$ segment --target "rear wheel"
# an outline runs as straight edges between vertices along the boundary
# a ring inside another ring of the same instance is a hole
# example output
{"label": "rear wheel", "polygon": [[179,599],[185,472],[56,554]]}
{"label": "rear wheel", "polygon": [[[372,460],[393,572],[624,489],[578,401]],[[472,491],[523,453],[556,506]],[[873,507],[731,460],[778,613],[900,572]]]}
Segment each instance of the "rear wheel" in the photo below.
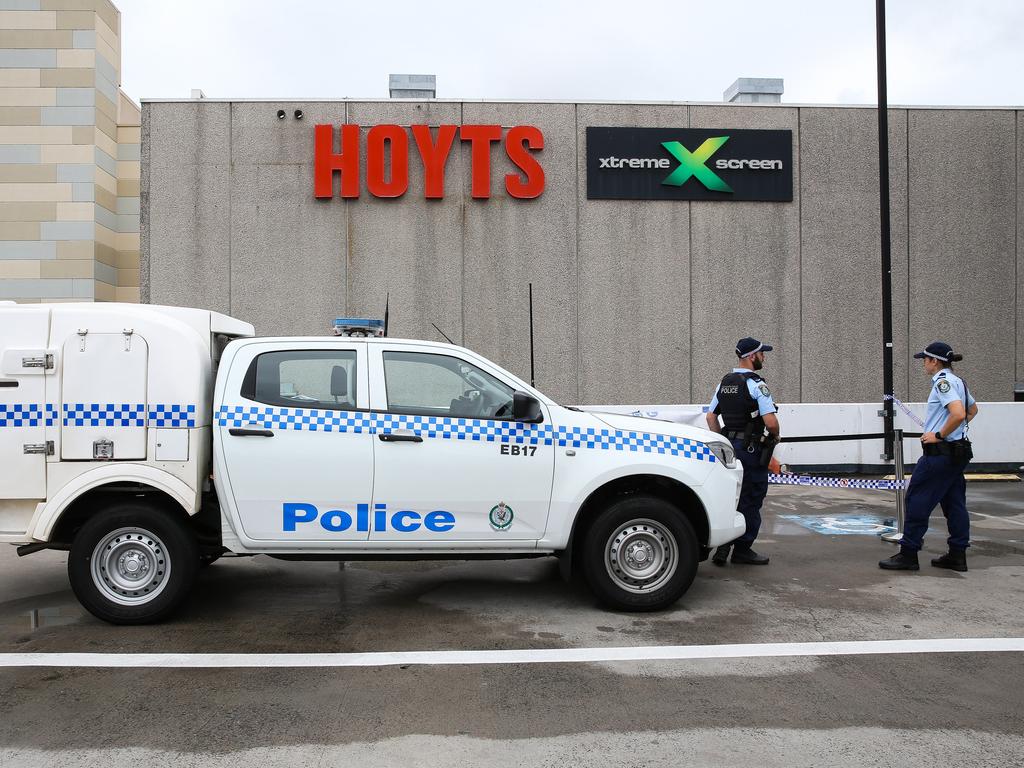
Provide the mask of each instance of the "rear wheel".
{"label": "rear wheel", "polygon": [[75,535],[68,562],[68,572],[72,589],[83,606],[97,617],[114,624],[142,624],[160,621],[169,615],[182,602],[192,585],[199,566],[199,552],[194,532],[168,512],[132,502],[115,505],[89,519]]}
{"label": "rear wheel", "polygon": [[585,576],[591,589],[602,603],[616,609],[638,611],[660,610],[671,605],[685,593],[695,577],[699,558],[699,546],[693,528],[677,507],[658,497],[645,495],[628,495],[614,500],[598,516],[588,531],[584,543],[583,563]]}

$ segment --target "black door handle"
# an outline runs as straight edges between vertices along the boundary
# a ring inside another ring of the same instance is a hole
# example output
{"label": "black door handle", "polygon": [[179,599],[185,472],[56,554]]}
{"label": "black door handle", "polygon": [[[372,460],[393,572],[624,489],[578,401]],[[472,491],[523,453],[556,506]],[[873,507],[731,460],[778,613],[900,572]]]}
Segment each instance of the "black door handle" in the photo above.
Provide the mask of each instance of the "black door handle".
{"label": "black door handle", "polygon": [[382,433],[378,434],[379,441],[388,442],[414,442],[419,443],[423,442],[423,438],[418,435],[413,435],[389,433]]}
{"label": "black door handle", "polygon": [[233,436],[249,436],[270,437],[274,437],[274,432],[270,430],[264,429],[233,428],[229,428],[229,434]]}

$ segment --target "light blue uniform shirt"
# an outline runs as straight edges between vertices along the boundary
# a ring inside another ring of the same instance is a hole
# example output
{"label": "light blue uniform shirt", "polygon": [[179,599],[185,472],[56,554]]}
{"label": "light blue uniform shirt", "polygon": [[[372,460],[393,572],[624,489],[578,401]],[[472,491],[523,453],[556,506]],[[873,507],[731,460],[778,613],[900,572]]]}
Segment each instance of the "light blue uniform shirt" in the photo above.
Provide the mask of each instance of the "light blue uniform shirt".
{"label": "light blue uniform shirt", "polygon": [[[943,369],[933,376],[933,385],[927,403],[927,408],[924,431],[927,433],[940,431],[945,423],[949,415],[948,406],[955,401],[959,401],[964,404],[966,410],[975,403],[975,399],[967,392],[964,382],[949,369]],[[943,439],[947,441],[953,441],[961,439],[966,433],[966,421],[949,435],[943,435]]]}
{"label": "light blue uniform shirt", "polygon": [[[767,414],[776,413],[778,409],[774,402],[767,386],[762,382],[757,382],[747,376],[746,381],[750,396],[757,401],[759,415],[763,416]],[[708,408],[709,412],[714,413],[718,405],[718,392],[721,385],[719,385]],[[733,373],[752,373],[747,368],[734,368]]]}

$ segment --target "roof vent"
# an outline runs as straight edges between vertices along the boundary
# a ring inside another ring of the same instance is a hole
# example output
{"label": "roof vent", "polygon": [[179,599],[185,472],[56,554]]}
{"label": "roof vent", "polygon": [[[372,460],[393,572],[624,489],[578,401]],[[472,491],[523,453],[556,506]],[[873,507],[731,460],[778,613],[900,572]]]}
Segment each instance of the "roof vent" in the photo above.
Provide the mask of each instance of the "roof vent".
{"label": "roof vent", "polygon": [[724,101],[731,103],[781,103],[781,97],[784,91],[782,78],[738,78],[723,94]]}
{"label": "roof vent", "polygon": [[436,76],[419,74],[390,74],[389,79],[389,94],[391,98],[431,99],[436,97]]}

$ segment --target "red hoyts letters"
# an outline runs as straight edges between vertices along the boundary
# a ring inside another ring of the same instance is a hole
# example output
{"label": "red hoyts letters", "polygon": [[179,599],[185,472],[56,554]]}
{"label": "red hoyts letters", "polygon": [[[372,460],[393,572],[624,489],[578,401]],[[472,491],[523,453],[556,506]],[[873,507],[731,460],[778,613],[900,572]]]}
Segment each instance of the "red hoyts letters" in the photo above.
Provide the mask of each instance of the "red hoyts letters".
{"label": "red hoyts letters", "polygon": [[443,125],[438,128],[438,139],[436,144],[432,142],[430,128],[425,125],[412,125],[411,130],[422,160],[424,168],[424,193],[426,198],[444,198],[444,174],[446,160],[457,132],[456,126],[450,125]]}
{"label": "red hoyts letters", "polygon": [[[359,194],[359,159],[358,155],[359,125],[345,125],[341,127],[341,140],[343,151],[337,154],[333,152],[334,134],[332,125],[315,125],[315,166],[314,181],[316,197],[332,197],[333,175],[334,170],[341,171],[341,197],[346,198],[356,198]],[[345,151],[345,147],[351,148]]]}
{"label": "red hoyts letters", "polygon": [[[367,188],[375,197],[399,197],[405,193],[408,187],[408,138],[406,133],[401,127],[394,125],[380,125],[370,129],[367,138]],[[385,142],[390,143],[391,167],[391,181],[385,181]]]}
{"label": "red hoyts letters", "polygon": [[469,141],[471,145],[471,160],[472,176],[471,193],[473,198],[481,198],[485,199],[490,197],[490,144],[495,141],[500,141],[502,134],[501,126],[495,125],[464,125],[461,129],[461,138],[463,142]]}
{"label": "red hoyts letters", "polygon": [[[411,125],[410,129],[424,170],[424,197],[429,199],[444,198],[446,163],[457,133],[462,141],[470,143],[472,198],[490,198],[491,178],[491,145],[502,140],[502,127],[495,125],[438,126],[436,141],[428,125]],[[339,151],[335,152],[335,130],[333,125],[315,125],[314,192],[316,198],[334,197],[334,173],[341,173],[341,198],[358,198],[360,191],[359,153],[360,149],[360,129],[358,125],[341,125]],[[376,125],[366,133],[366,187],[373,196],[384,198],[400,197],[408,190],[409,142],[406,130],[399,125]],[[535,198],[543,193],[545,178],[543,169],[532,151],[543,149],[544,141],[542,132],[533,126],[517,126],[510,129],[504,139],[506,155],[520,172],[505,175],[505,187],[509,195],[516,198]]]}
{"label": "red hoyts letters", "polygon": [[539,129],[531,126],[518,126],[511,128],[506,139],[506,151],[511,161],[525,173],[525,181],[516,174],[507,174],[505,180],[506,189],[513,198],[536,198],[543,192],[545,179],[542,167],[527,149],[542,149],[544,145],[543,136]]}

